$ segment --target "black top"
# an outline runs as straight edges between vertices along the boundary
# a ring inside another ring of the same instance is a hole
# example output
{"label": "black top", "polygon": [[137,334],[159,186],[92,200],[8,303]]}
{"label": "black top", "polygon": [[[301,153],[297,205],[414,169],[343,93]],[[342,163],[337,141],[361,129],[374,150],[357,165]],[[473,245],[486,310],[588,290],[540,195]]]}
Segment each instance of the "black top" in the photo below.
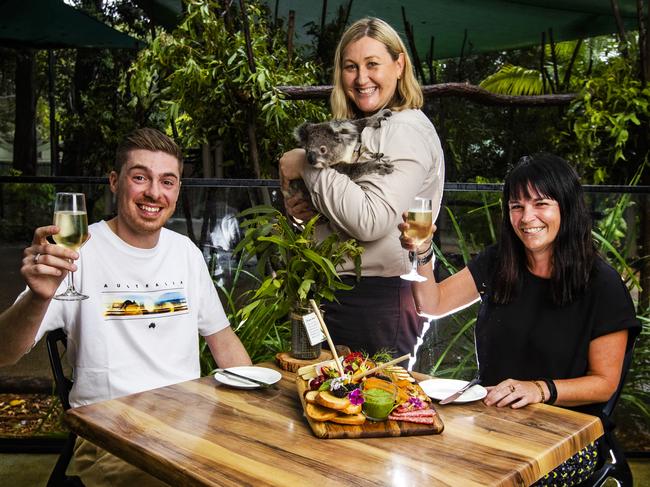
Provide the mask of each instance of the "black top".
{"label": "black top", "polygon": [[491,246],[474,258],[468,265],[482,300],[479,310],[475,332],[480,374],[483,385],[494,385],[508,378],[520,380],[533,380],[542,378],[563,379],[584,376],[587,370],[589,342],[597,337],[627,328],[636,335],[641,328],[630,295],[618,272],[600,258],[595,260],[590,282],[584,294],[569,305],[561,306],[553,304],[549,293],[550,280],[537,277],[526,270],[523,277],[523,283],[517,296],[508,305],[497,305],[491,300],[492,284],[497,253],[496,246]]}

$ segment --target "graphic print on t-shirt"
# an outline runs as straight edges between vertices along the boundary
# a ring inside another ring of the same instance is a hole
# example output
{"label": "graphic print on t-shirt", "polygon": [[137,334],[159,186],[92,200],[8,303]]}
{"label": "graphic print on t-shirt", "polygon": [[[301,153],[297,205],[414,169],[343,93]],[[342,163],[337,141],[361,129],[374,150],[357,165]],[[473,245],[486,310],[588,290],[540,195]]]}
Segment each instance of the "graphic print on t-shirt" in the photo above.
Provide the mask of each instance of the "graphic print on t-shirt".
{"label": "graphic print on t-shirt", "polygon": [[126,285],[118,284],[113,286],[105,285],[102,292],[103,314],[107,320],[121,320],[147,318],[161,318],[172,315],[176,316],[188,313],[187,297],[182,283],[175,282],[170,284],[165,283]]}

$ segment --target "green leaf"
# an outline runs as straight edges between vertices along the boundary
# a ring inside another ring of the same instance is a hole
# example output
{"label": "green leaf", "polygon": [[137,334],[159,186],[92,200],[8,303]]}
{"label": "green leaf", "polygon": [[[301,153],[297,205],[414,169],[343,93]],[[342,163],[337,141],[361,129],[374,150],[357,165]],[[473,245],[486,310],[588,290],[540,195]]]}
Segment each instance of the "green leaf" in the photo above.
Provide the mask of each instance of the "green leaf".
{"label": "green leaf", "polygon": [[500,94],[511,95],[538,95],[543,93],[543,86],[541,74],[538,70],[527,69],[522,67],[506,64],[495,73],[489,76],[480,82],[479,86],[489,91]]}

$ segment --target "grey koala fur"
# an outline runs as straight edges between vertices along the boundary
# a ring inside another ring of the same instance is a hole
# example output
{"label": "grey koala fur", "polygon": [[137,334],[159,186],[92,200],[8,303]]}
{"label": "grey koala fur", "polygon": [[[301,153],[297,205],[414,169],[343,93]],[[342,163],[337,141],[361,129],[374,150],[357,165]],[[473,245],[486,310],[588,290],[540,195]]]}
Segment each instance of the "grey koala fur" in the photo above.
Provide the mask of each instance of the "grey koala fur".
{"label": "grey koala fur", "polygon": [[[340,173],[345,174],[353,180],[370,173],[389,174],[393,172],[393,164],[385,159],[382,153],[370,153],[361,144],[361,133],[365,127],[378,128],[384,120],[393,114],[389,109],[385,109],[372,116],[359,119],[343,120],[337,120],[319,123],[304,123],[295,130],[294,134],[301,147],[305,149],[308,163],[317,168],[331,167]],[[284,196],[292,196],[301,192],[305,197],[309,193],[302,179],[289,181],[289,190]]]}

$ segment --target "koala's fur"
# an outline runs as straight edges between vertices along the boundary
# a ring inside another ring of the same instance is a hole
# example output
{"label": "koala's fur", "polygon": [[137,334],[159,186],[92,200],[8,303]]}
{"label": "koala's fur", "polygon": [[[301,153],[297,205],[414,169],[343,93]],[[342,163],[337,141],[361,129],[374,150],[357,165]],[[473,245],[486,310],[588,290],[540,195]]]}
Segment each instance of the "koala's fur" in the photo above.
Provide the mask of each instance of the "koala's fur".
{"label": "koala's fur", "polygon": [[[320,123],[304,123],[293,132],[301,147],[305,149],[308,163],[317,168],[323,168],[330,167],[343,174],[348,175],[352,181],[368,173],[389,174],[393,172],[393,166],[391,162],[385,160],[383,154],[368,152],[361,144],[361,133],[365,127],[378,128],[382,122],[392,115],[390,109],[385,109],[374,115],[366,118],[347,120],[338,120]],[[303,181],[299,179],[290,181],[289,194],[284,196],[290,196],[300,192],[304,195],[309,194]]]}

